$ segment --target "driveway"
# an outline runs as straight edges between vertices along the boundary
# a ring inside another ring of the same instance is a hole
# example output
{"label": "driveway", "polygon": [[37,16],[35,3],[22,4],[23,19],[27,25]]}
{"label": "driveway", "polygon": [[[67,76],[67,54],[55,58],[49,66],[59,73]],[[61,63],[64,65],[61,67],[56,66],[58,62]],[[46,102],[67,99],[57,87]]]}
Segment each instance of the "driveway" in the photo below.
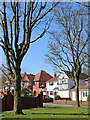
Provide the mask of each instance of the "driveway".
{"label": "driveway", "polygon": [[[75,107],[75,105],[64,105],[51,103],[43,103],[43,105],[50,106],[63,107]],[[87,106],[81,106],[84,107],[89,107]]]}

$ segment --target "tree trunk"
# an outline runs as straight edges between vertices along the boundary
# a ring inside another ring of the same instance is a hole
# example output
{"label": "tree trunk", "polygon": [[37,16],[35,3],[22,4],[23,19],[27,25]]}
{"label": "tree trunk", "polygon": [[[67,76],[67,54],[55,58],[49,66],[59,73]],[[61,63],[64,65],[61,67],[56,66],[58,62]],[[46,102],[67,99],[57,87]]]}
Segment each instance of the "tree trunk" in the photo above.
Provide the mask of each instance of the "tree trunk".
{"label": "tree trunk", "polygon": [[76,91],[76,106],[79,107],[80,107],[79,98],[79,82],[78,77],[75,77],[76,85],[75,87]]}
{"label": "tree trunk", "polygon": [[14,109],[13,110],[14,114],[23,114],[21,106],[21,80],[20,67],[18,65],[16,71],[15,75],[14,88]]}

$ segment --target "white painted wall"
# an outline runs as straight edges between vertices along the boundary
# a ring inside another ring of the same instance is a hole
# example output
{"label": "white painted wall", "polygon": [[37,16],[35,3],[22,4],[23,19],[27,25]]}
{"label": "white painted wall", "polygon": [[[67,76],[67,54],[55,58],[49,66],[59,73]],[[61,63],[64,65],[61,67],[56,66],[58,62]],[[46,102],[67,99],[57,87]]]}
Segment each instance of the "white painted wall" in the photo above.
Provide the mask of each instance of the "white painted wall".
{"label": "white painted wall", "polygon": [[[58,79],[59,83],[61,83],[60,80],[63,80],[63,76],[65,79],[67,84],[64,84],[64,83],[61,85],[59,85],[59,90],[61,91],[58,91],[58,95],[59,95],[63,98],[70,98],[70,90],[74,85],[73,80],[72,80],[69,78],[68,77],[64,72],[62,72],[59,77]],[[60,90],[61,86],[64,90]],[[65,91],[65,89],[66,89],[66,90]]]}
{"label": "white painted wall", "polygon": [[65,98],[69,98],[69,90],[65,90],[67,91],[58,91],[58,95],[60,95],[60,97]]}
{"label": "white painted wall", "polygon": [[[50,90],[48,94],[49,97],[54,98],[55,96],[54,95],[50,95]],[[54,92],[54,91],[53,90],[53,92]]]}
{"label": "white painted wall", "polygon": [[[85,96],[84,98],[83,93],[84,90],[82,90],[82,94],[80,90],[79,92],[79,100],[81,100],[81,93],[82,95],[82,101],[87,101],[87,97]],[[74,90],[72,93],[72,100],[75,101],[76,99],[76,92]],[[87,96],[89,94],[89,90],[87,90]]]}
{"label": "white painted wall", "polygon": [[89,93],[89,90],[87,90],[87,96],[85,96],[84,98],[83,93],[85,90],[83,90],[82,93],[82,101],[87,101],[87,97]]}
{"label": "white painted wall", "polygon": [[46,82],[46,85],[47,91],[53,91],[54,88],[58,87],[57,82],[58,81],[53,81],[54,84],[53,85],[49,85],[49,82]]}
{"label": "white painted wall", "polygon": [[53,89],[59,86],[57,84],[58,81],[53,81],[53,85],[49,85],[49,84],[48,80],[46,83],[46,87],[48,92],[48,96],[52,98],[56,97],[54,95],[50,95],[50,91],[53,91],[54,94],[55,90],[53,90]]}

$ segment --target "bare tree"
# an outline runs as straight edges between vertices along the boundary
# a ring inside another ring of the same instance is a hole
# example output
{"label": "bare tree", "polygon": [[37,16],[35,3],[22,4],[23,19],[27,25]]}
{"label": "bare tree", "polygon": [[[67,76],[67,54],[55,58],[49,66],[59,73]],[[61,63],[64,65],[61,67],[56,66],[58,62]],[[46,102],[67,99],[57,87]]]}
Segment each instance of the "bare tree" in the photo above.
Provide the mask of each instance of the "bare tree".
{"label": "bare tree", "polygon": [[78,90],[79,83],[79,79],[82,68],[83,65],[87,63],[88,63],[88,49],[87,45],[88,41],[88,25],[87,27],[88,20],[84,13],[86,10],[86,8],[84,12],[84,9],[85,8],[78,6],[80,7],[75,8],[75,5],[73,8],[72,2],[70,6],[70,3],[69,5],[64,3],[61,7],[62,8],[57,7],[55,10],[55,18],[56,26],[58,26],[57,30],[55,31],[50,32],[52,36],[51,39],[51,43],[50,41],[48,46],[49,50],[47,56],[46,54],[47,60],[53,66],[55,70],[60,72],[61,71],[67,70],[71,72],[71,77],[73,80],[75,85],[76,91],[76,103],[77,107],[80,107],[79,100],[79,88]]}
{"label": "bare tree", "polygon": [[[14,108],[13,110],[14,114],[23,114],[21,106],[21,100],[20,96],[21,92],[21,73],[20,75],[21,69],[21,64],[23,59],[29,48],[31,44],[43,37],[43,36],[49,27],[51,20],[50,21],[46,20],[46,15],[50,13],[58,3],[57,2],[52,3],[42,2],[17,2],[13,1],[15,2],[2,2],[1,4],[0,17],[0,24],[2,28],[2,33],[0,37],[0,45],[2,48],[4,52],[6,58],[6,62],[8,71],[10,77],[14,82]],[[37,31],[39,31],[38,35],[36,36]],[[40,31],[39,28],[42,28]],[[34,37],[35,35],[35,39]]]}
{"label": "bare tree", "polygon": [[5,67],[2,63],[2,67],[1,65],[0,69],[2,73],[1,77],[3,74],[7,80],[7,82],[5,81],[1,81],[5,83],[2,85],[5,85],[1,87],[6,87],[7,85],[8,89],[9,92],[13,83],[11,82],[13,82],[10,77],[8,73],[7,67]]}

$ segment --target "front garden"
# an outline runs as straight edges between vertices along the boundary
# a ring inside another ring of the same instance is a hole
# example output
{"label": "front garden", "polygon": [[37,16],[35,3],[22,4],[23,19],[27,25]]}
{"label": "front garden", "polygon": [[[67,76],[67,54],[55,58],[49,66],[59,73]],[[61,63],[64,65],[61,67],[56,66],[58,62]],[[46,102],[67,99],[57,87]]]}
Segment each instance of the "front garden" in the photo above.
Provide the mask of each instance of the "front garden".
{"label": "front garden", "polygon": [[10,120],[10,118],[13,118],[15,120],[17,118],[21,120],[22,119],[27,118],[35,120],[33,119],[38,118],[48,118],[46,119],[51,118],[63,118],[61,119],[66,118],[70,118],[68,119],[73,118],[75,119],[76,117],[76,120],[79,118],[81,119],[84,118],[85,120],[88,119],[89,115],[88,110],[90,109],[88,108],[82,107],[78,108],[74,107],[71,108],[67,107],[57,107],[45,106],[41,108],[36,108],[32,109],[24,110],[23,111],[25,115],[12,115],[12,112],[3,113],[2,116],[3,119],[1,120],[5,119],[3,120]]}

